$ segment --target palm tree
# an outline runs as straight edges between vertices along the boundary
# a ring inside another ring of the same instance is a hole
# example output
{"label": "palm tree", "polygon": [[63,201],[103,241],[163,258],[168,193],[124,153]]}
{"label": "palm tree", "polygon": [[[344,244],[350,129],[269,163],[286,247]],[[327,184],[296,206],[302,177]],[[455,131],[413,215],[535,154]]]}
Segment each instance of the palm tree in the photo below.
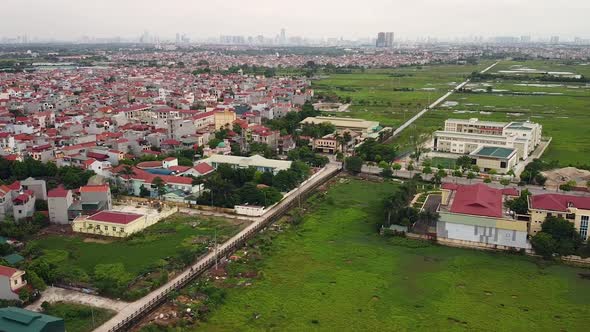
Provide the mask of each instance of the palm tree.
{"label": "palm tree", "polygon": [[160,200],[162,195],[163,196],[166,192],[166,184],[163,179],[159,177],[155,177],[152,182],[152,187],[156,189],[157,191],[158,197]]}
{"label": "palm tree", "polygon": [[119,179],[120,179],[122,175],[126,178],[126,185],[127,193],[128,195],[131,189],[131,177],[136,174],[135,173],[131,165],[124,165],[120,172],[118,174]]}

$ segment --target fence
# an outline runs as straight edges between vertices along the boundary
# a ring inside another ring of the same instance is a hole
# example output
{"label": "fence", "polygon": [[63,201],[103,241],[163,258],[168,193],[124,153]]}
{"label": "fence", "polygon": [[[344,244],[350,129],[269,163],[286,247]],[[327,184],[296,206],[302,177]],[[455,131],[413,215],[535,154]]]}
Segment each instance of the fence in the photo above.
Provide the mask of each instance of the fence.
{"label": "fence", "polygon": [[[163,289],[158,289],[159,293],[149,300],[149,301],[109,330],[109,332],[124,331],[136,321],[152,310],[165,300],[168,295],[173,291],[181,288],[213,266],[216,260],[220,257],[225,257],[244,245],[246,241],[255,236],[261,230],[280,218],[284,213],[298,202],[294,199],[288,202],[283,201],[283,205],[279,204],[276,210],[270,211],[265,220],[251,225],[247,232],[231,239],[227,242],[211,257],[181,274],[172,284],[163,286]],[[324,184],[341,170],[333,168],[327,176],[309,188],[301,190],[299,194],[301,200],[305,198],[316,188]]]}

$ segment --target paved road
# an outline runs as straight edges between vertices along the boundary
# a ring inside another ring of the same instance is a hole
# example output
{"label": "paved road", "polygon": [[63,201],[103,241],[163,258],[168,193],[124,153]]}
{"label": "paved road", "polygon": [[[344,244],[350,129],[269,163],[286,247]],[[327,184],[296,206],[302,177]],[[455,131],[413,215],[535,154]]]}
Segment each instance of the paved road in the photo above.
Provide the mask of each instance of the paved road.
{"label": "paved road", "polygon": [[[467,80],[458,85],[452,90],[448,92],[426,108],[421,111],[398,128],[394,132],[392,137],[395,137],[408,127],[414,122],[422,116],[431,109],[436,107],[443,102],[455,92],[463,87],[471,81],[468,78]],[[480,72],[485,73],[491,69],[500,62],[496,62]]]}
{"label": "paved road", "polygon": [[61,288],[53,287],[48,287],[42,294],[40,299],[26,307],[26,309],[36,311],[41,311],[41,304],[45,301],[52,303],[60,301],[63,301],[81,304],[102,308],[110,309],[118,312],[130,304],[122,301],[118,301],[111,299]]}
{"label": "paved road", "polygon": [[[197,262],[164,285],[137,301],[128,304],[124,307],[120,309],[117,315],[95,330],[98,332],[106,332],[108,331],[126,318],[134,313],[147,303],[156,298],[168,288],[189,274],[191,268],[196,268],[201,264],[206,262],[215,257],[215,251],[211,251]],[[279,210],[290,204],[298,198],[298,193],[306,190],[314,186],[327,177],[330,176],[340,168],[339,163],[329,163],[324,170],[304,183],[298,191],[286,196],[284,200],[277,204],[271,211]],[[266,221],[273,213],[268,211],[263,217],[252,218],[254,221],[240,232],[224,243],[217,247],[219,252],[226,248],[230,247],[244,235],[248,234],[250,231]]]}
{"label": "paved road", "polygon": [[[511,184],[505,187],[497,182],[493,182],[486,185],[499,189],[506,188],[514,188],[521,190],[526,188],[533,194],[553,193],[559,191],[555,190],[544,189],[543,187],[534,185],[518,186],[514,184]],[[464,177],[457,177],[449,176],[442,179],[442,183],[453,183],[465,185],[479,183],[484,183],[483,178],[468,179]],[[376,175],[381,174],[382,169],[376,166],[370,166],[364,165],[362,169],[362,173]],[[396,177],[410,179],[416,174],[421,172],[419,171],[415,171],[399,170],[394,174]],[[572,192],[567,192],[568,195],[581,196],[590,196],[590,193],[570,191]],[[433,175],[421,174],[422,178],[428,181],[432,179]]]}

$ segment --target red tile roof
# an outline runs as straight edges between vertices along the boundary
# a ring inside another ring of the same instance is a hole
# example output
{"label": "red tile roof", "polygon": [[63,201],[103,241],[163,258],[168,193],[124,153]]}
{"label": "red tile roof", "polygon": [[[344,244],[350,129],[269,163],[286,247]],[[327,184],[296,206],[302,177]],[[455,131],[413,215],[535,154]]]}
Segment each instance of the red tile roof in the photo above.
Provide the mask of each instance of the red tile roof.
{"label": "red tile roof", "polygon": [[114,211],[101,211],[87,218],[87,220],[107,222],[111,223],[122,224],[128,224],[144,216],[139,214],[129,213]]}
{"label": "red tile roof", "polygon": [[450,211],[454,213],[473,215],[492,217],[497,217],[499,218],[503,216],[502,209],[502,190],[492,188],[482,184],[476,184],[474,185],[458,186]]}
{"label": "red tile roof", "polygon": [[106,184],[102,185],[89,185],[80,187],[80,192],[106,192],[109,190],[109,186]]}
{"label": "red tile roof", "polygon": [[590,197],[582,197],[570,195],[550,194],[532,195],[531,202],[531,208],[535,209],[557,211],[566,212],[568,207],[569,206],[581,209],[590,210]]}
{"label": "red tile roof", "polygon": [[63,188],[57,188],[50,190],[48,193],[48,197],[52,198],[65,197],[66,197],[69,191]]}
{"label": "red tile roof", "polygon": [[0,265],[0,275],[2,275],[10,278],[11,277],[20,270],[11,267]]}
{"label": "red tile roof", "polygon": [[201,163],[193,167],[198,172],[203,175],[207,174],[213,171],[214,169],[213,167],[206,163]]}

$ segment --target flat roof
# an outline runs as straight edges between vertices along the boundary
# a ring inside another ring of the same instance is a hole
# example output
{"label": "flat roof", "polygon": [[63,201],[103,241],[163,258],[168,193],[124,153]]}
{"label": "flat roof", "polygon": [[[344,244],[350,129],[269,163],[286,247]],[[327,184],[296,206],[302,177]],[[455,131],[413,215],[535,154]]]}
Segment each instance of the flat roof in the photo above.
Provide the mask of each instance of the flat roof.
{"label": "flat roof", "polygon": [[470,154],[474,156],[489,157],[506,159],[508,158],[513,154],[514,154],[516,150],[511,148],[498,147],[494,147],[484,146]]}
{"label": "flat roof", "polygon": [[238,165],[242,167],[264,167],[282,170],[290,169],[292,162],[290,161],[285,161],[281,160],[269,159],[263,157],[259,155],[255,155],[250,157],[235,156],[229,155],[221,155],[215,154],[206,159],[204,159],[199,163],[206,162],[206,163],[231,164]]}

